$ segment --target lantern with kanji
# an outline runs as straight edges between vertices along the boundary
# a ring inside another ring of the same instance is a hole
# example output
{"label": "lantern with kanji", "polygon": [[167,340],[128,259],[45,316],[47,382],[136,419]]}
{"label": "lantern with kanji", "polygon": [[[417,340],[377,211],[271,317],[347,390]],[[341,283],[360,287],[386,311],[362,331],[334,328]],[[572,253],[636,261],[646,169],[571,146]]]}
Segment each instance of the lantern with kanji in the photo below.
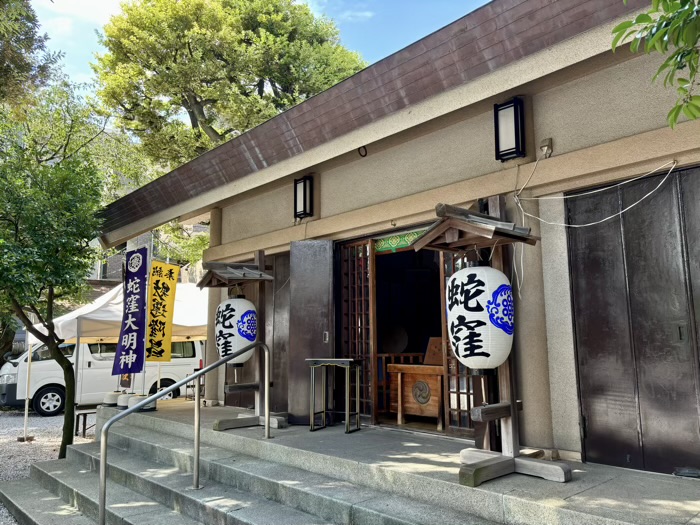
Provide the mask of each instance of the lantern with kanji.
{"label": "lantern with kanji", "polygon": [[503,273],[490,267],[471,267],[460,270],[451,276],[447,284],[447,319],[449,338],[453,352],[459,361],[470,369],[494,369],[505,362],[511,350],[514,328],[514,308],[512,290],[509,280]]}
{"label": "lantern with kanji", "polygon": [[[249,300],[240,297],[223,301],[217,308],[215,320],[215,337],[218,353],[221,358],[226,357],[256,341],[257,337],[257,316],[255,306]],[[230,363],[242,363],[248,360],[253,354],[253,349],[231,360]]]}

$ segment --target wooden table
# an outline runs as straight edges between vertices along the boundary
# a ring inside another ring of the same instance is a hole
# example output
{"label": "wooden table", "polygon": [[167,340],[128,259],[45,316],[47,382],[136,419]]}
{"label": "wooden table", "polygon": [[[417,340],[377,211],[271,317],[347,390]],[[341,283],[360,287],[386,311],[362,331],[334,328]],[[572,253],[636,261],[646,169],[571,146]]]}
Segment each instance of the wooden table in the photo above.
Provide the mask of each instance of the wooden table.
{"label": "wooden table", "polygon": [[405,424],[405,414],[437,418],[437,431],[443,431],[443,382],[444,370],[443,366],[427,365],[389,364],[386,370],[391,374],[395,374],[396,381],[392,375],[391,386],[391,410],[397,412],[397,425]]}

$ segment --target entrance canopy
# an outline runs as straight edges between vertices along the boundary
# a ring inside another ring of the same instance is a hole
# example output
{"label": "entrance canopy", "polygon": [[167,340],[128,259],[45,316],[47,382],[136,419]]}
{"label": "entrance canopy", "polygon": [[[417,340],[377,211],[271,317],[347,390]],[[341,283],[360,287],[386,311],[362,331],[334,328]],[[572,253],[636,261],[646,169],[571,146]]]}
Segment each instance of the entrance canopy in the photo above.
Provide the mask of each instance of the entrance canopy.
{"label": "entrance canopy", "polygon": [[[79,334],[81,342],[89,343],[102,342],[117,342],[121,326],[123,310],[123,285],[114,288],[91,303],[54,320],[57,335],[68,343],[75,343]],[[199,289],[193,284],[178,283],[176,290],[172,337],[172,341],[202,340],[207,338],[208,291]],[[30,334],[29,344],[39,344],[38,340]],[[46,329],[41,325],[34,325],[40,331],[46,334]]]}
{"label": "entrance canopy", "polygon": [[441,218],[412,242],[411,246],[417,251],[425,248],[440,251],[458,252],[471,249],[493,248],[519,242],[535,245],[540,238],[530,234],[530,228],[519,227],[512,223],[504,222],[483,214],[445,204],[439,203],[436,207],[436,215]]}

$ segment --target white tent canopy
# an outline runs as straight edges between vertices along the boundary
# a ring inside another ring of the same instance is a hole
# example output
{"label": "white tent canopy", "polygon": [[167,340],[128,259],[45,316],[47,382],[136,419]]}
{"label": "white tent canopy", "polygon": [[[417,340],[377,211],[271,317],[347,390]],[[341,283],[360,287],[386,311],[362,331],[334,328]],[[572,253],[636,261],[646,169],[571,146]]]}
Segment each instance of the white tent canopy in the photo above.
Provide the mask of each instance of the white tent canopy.
{"label": "white tent canopy", "polygon": [[[91,303],[54,320],[57,335],[68,343],[75,343],[79,334],[80,341],[85,343],[106,342],[117,343],[121,326],[123,310],[123,285],[114,288]],[[195,284],[178,283],[176,290],[172,337],[173,341],[200,340],[207,339],[208,291],[197,288]],[[29,343],[38,345],[39,341],[29,333]],[[46,334],[46,329],[41,325],[34,325],[40,331]]]}

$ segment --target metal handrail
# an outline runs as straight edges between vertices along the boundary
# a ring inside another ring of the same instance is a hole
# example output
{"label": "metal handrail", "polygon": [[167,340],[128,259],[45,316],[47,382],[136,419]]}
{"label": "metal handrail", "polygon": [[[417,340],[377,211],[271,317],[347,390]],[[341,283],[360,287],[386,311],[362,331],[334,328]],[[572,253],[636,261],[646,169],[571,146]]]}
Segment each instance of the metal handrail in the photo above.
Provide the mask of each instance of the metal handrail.
{"label": "metal handrail", "polygon": [[[116,422],[137,411],[149,404],[179,388],[241,355],[257,347],[262,347],[265,353],[264,366],[264,439],[270,439],[270,351],[265,343],[257,342],[249,345],[192,374],[184,379],[152,395],[109,419],[101,429],[99,485],[99,518],[98,525],[106,525],[106,492],[107,470],[107,444],[109,428]],[[193,488],[199,489],[200,423],[200,389],[195,384],[194,449]]]}

